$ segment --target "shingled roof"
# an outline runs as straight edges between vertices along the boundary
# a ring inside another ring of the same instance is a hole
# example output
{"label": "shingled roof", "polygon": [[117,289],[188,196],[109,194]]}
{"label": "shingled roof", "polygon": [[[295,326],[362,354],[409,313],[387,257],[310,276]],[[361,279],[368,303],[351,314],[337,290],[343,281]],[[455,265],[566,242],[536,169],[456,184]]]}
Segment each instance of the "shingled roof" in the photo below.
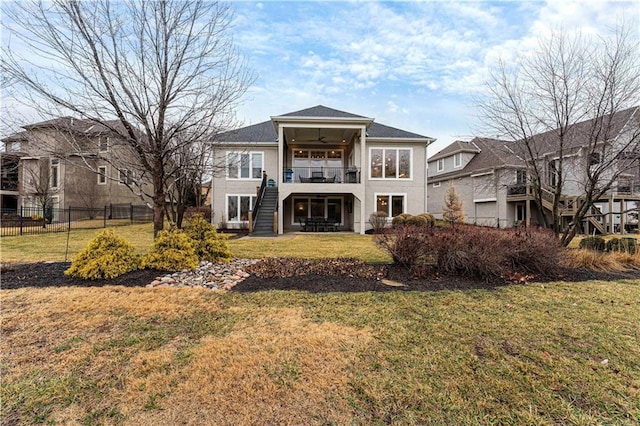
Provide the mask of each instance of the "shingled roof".
{"label": "shingled roof", "polygon": [[476,153],[481,152],[477,145],[474,144],[475,139],[469,142],[456,140],[449,145],[444,148],[433,156],[429,158],[429,161],[433,161],[447,157],[460,152],[465,152]]}
{"label": "shingled roof", "polygon": [[[272,121],[266,121],[219,134],[216,138],[217,141],[226,142],[277,142],[277,135]],[[282,117],[336,118],[361,118],[365,120],[371,120],[370,118],[341,111],[320,105],[313,107],[277,116],[273,118]],[[367,129],[367,137],[374,138],[425,139],[431,139],[429,137],[378,123],[372,122]]]}
{"label": "shingled roof", "polygon": [[313,107],[280,115],[280,117],[319,117],[342,118],[360,118],[367,119],[367,117],[362,116],[338,110],[321,105],[318,105]]}

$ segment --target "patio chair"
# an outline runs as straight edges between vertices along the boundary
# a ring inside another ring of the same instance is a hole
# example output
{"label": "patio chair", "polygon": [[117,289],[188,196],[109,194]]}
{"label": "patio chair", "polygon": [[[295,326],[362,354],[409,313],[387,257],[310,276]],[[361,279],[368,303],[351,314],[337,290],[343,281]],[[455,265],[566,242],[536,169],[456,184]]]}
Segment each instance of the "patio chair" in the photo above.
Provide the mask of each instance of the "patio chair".
{"label": "patio chair", "polygon": [[308,231],[307,226],[307,221],[305,218],[299,217],[298,220],[302,230],[303,231],[305,232]]}

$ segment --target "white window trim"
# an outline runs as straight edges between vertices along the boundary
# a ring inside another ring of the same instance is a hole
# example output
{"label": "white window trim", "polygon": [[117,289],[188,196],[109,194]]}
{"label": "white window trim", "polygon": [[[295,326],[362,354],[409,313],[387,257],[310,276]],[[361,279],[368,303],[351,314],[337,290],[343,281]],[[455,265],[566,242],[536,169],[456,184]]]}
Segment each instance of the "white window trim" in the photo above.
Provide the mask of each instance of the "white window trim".
{"label": "white window trim", "polygon": [[[135,177],[134,172],[130,169],[126,169],[122,170],[118,170],[118,184],[123,186],[129,184],[130,186],[133,182]],[[124,171],[125,178],[125,182],[122,182],[122,175]]]}
{"label": "white window trim", "polygon": [[444,159],[438,159],[436,162],[436,164],[437,172],[441,172],[444,171]]}
{"label": "white window trim", "polygon": [[99,137],[98,144],[98,149],[100,153],[104,153],[109,152],[110,148],[110,139],[109,137],[105,137],[106,145],[106,149],[102,149],[102,137]]}
{"label": "white window trim", "polygon": [[441,186],[441,182],[435,182],[434,184],[433,182],[433,187],[436,188]]}
{"label": "white window trim", "polygon": [[[97,184],[100,185],[106,185],[108,180],[108,166],[98,166],[97,180]],[[104,169],[104,173],[101,172],[101,169]],[[104,182],[100,181],[103,180],[100,178],[104,178]]]}
{"label": "white window trim", "polygon": [[249,211],[251,211],[253,206],[253,202],[255,202],[255,198],[258,196],[254,193],[255,194],[225,194],[225,216],[227,220],[227,223],[238,224],[245,222],[248,222],[238,219],[230,219],[229,212],[229,205],[228,201],[229,197],[236,197],[238,212],[238,218],[241,214],[240,207],[240,197],[250,197]]}
{"label": "white window trim", "polygon": [[[343,196],[338,195],[334,196],[328,195],[324,197],[325,205],[325,209],[326,211],[327,204],[329,199],[340,199],[341,205],[341,221],[339,224],[340,226],[344,225],[344,219],[346,215],[346,204]],[[319,197],[311,195],[309,196],[298,196],[292,197],[291,220],[291,225],[299,225],[295,221],[295,204],[296,200],[307,200],[310,206],[311,199]]]}
{"label": "white window trim", "polygon": [[[377,212],[377,200],[378,196],[388,196],[391,203],[391,197],[396,196],[403,196],[403,209],[402,213],[407,213],[407,204],[408,202],[407,193],[393,193],[381,192],[379,193],[374,193],[373,200],[373,212]],[[389,215],[387,218],[388,222],[393,219],[391,208],[389,210]]]}
{"label": "white window trim", "polygon": [[[50,160],[49,178],[50,188],[53,190],[57,190],[60,186],[60,179],[61,181],[60,172],[60,164],[59,160]],[[53,172],[54,168],[56,172],[56,185],[54,186],[52,180],[53,182]],[[55,163],[53,162],[56,161]]]}
{"label": "white window trim", "polygon": [[[386,181],[413,181],[414,172],[413,163],[413,147],[369,147],[368,166],[368,172],[369,180]],[[398,171],[396,169],[396,177],[372,177],[372,150],[379,149],[383,150],[383,165],[382,170],[383,176],[385,172],[384,163],[384,159],[386,154],[386,150],[396,150],[396,167],[400,166],[399,165],[399,150],[410,150],[410,163],[409,178],[403,178],[397,177]]]}
{"label": "white window trim", "polygon": [[[264,151],[227,151],[225,157],[225,170],[226,180],[237,181],[258,181],[262,180],[262,172],[266,169],[264,168],[265,160],[265,156]],[[241,162],[240,157],[242,155],[249,155],[250,161],[249,167],[250,173],[250,177],[246,178],[240,177],[241,172],[240,167]],[[232,155],[238,155],[238,177],[229,177],[229,157]],[[261,175],[259,178],[255,178],[251,177],[253,170],[253,154],[261,154],[261,163],[260,167],[261,171]]]}
{"label": "white window trim", "polygon": [[462,160],[461,153],[457,153],[453,155],[453,166],[454,168],[458,168],[462,167]]}

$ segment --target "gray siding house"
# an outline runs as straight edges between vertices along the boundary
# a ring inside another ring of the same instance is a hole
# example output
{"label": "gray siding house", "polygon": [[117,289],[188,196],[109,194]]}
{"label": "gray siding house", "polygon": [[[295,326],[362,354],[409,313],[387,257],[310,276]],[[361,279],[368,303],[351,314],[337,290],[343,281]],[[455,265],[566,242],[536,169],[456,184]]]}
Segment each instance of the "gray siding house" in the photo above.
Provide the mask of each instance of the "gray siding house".
{"label": "gray siding house", "polygon": [[[543,205],[541,211],[537,208],[523,158],[517,154],[523,147],[521,142],[476,137],[468,142],[456,141],[428,159],[429,192],[428,196],[429,212],[441,218],[445,193],[449,185],[453,185],[461,198],[467,222],[485,226],[508,227],[522,225],[539,225],[543,214],[550,220],[559,155],[557,135],[554,130],[533,136],[540,155],[536,160],[543,173]],[[584,136],[606,121],[606,136],[597,140],[596,151],[618,154],[611,169],[624,170],[604,196],[596,201],[593,211],[582,225],[582,231],[589,233],[595,232],[606,233],[617,232],[626,225],[638,223],[632,212],[640,200],[640,152],[636,149],[621,152],[615,145],[638,148],[639,142],[628,142],[640,138],[640,107],[634,107],[610,116],[584,121],[573,126],[566,137],[563,158],[564,183],[560,200],[560,213],[565,224],[570,221],[584,194],[585,173],[589,164],[597,164],[601,159],[586,149]],[[605,172],[601,178],[604,183],[613,177]]]}
{"label": "gray siding house", "polygon": [[[224,222],[230,227],[248,227],[249,211],[257,210],[258,220],[272,225],[257,229],[256,233],[272,234],[307,229],[311,222],[316,230],[319,224],[332,224],[329,228],[364,233],[370,226],[368,222],[371,212],[384,212],[389,219],[401,213],[416,214],[427,211],[427,147],[435,139],[378,123],[374,119],[318,105],[307,109],[275,116],[267,121],[221,134],[213,144],[216,164],[225,164],[224,171],[213,178],[212,214],[214,222]],[[257,194],[263,178],[268,184],[267,197],[274,200],[271,206],[256,206]]]}

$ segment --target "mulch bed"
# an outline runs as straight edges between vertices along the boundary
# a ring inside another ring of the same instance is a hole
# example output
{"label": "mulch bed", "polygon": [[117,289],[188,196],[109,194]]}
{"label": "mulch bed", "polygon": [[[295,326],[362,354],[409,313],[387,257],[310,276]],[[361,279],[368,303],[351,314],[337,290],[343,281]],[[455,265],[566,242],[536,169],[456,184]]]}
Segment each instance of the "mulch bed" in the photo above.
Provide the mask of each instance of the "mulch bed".
{"label": "mulch bed", "polygon": [[[514,283],[503,279],[490,282],[455,276],[440,276],[434,273],[426,278],[415,279],[404,267],[392,265],[370,265],[354,263],[352,259],[341,260],[324,260],[321,267],[307,261],[275,260],[280,263],[275,274],[273,268],[251,271],[252,275],[234,287],[233,292],[252,292],[266,290],[299,290],[317,293],[333,292],[402,291],[429,291],[448,290],[489,289]],[[87,280],[65,276],[63,272],[71,264],[62,262],[47,262],[43,263],[2,265],[0,269],[0,289],[14,289],[26,287],[97,287],[109,285],[120,285],[128,287],[144,287],[157,277],[166,273],[155,270],[138,270],[123,275],[115,279],[95,280]],[[640,279],[640,270],[622,273],[607,273],[579,270],[564,270],[557,278],[534,279],[530,282],[540,282],[560,280],[569,281]],[[400,288],[383,284],[382,277],[406,285]]]}

